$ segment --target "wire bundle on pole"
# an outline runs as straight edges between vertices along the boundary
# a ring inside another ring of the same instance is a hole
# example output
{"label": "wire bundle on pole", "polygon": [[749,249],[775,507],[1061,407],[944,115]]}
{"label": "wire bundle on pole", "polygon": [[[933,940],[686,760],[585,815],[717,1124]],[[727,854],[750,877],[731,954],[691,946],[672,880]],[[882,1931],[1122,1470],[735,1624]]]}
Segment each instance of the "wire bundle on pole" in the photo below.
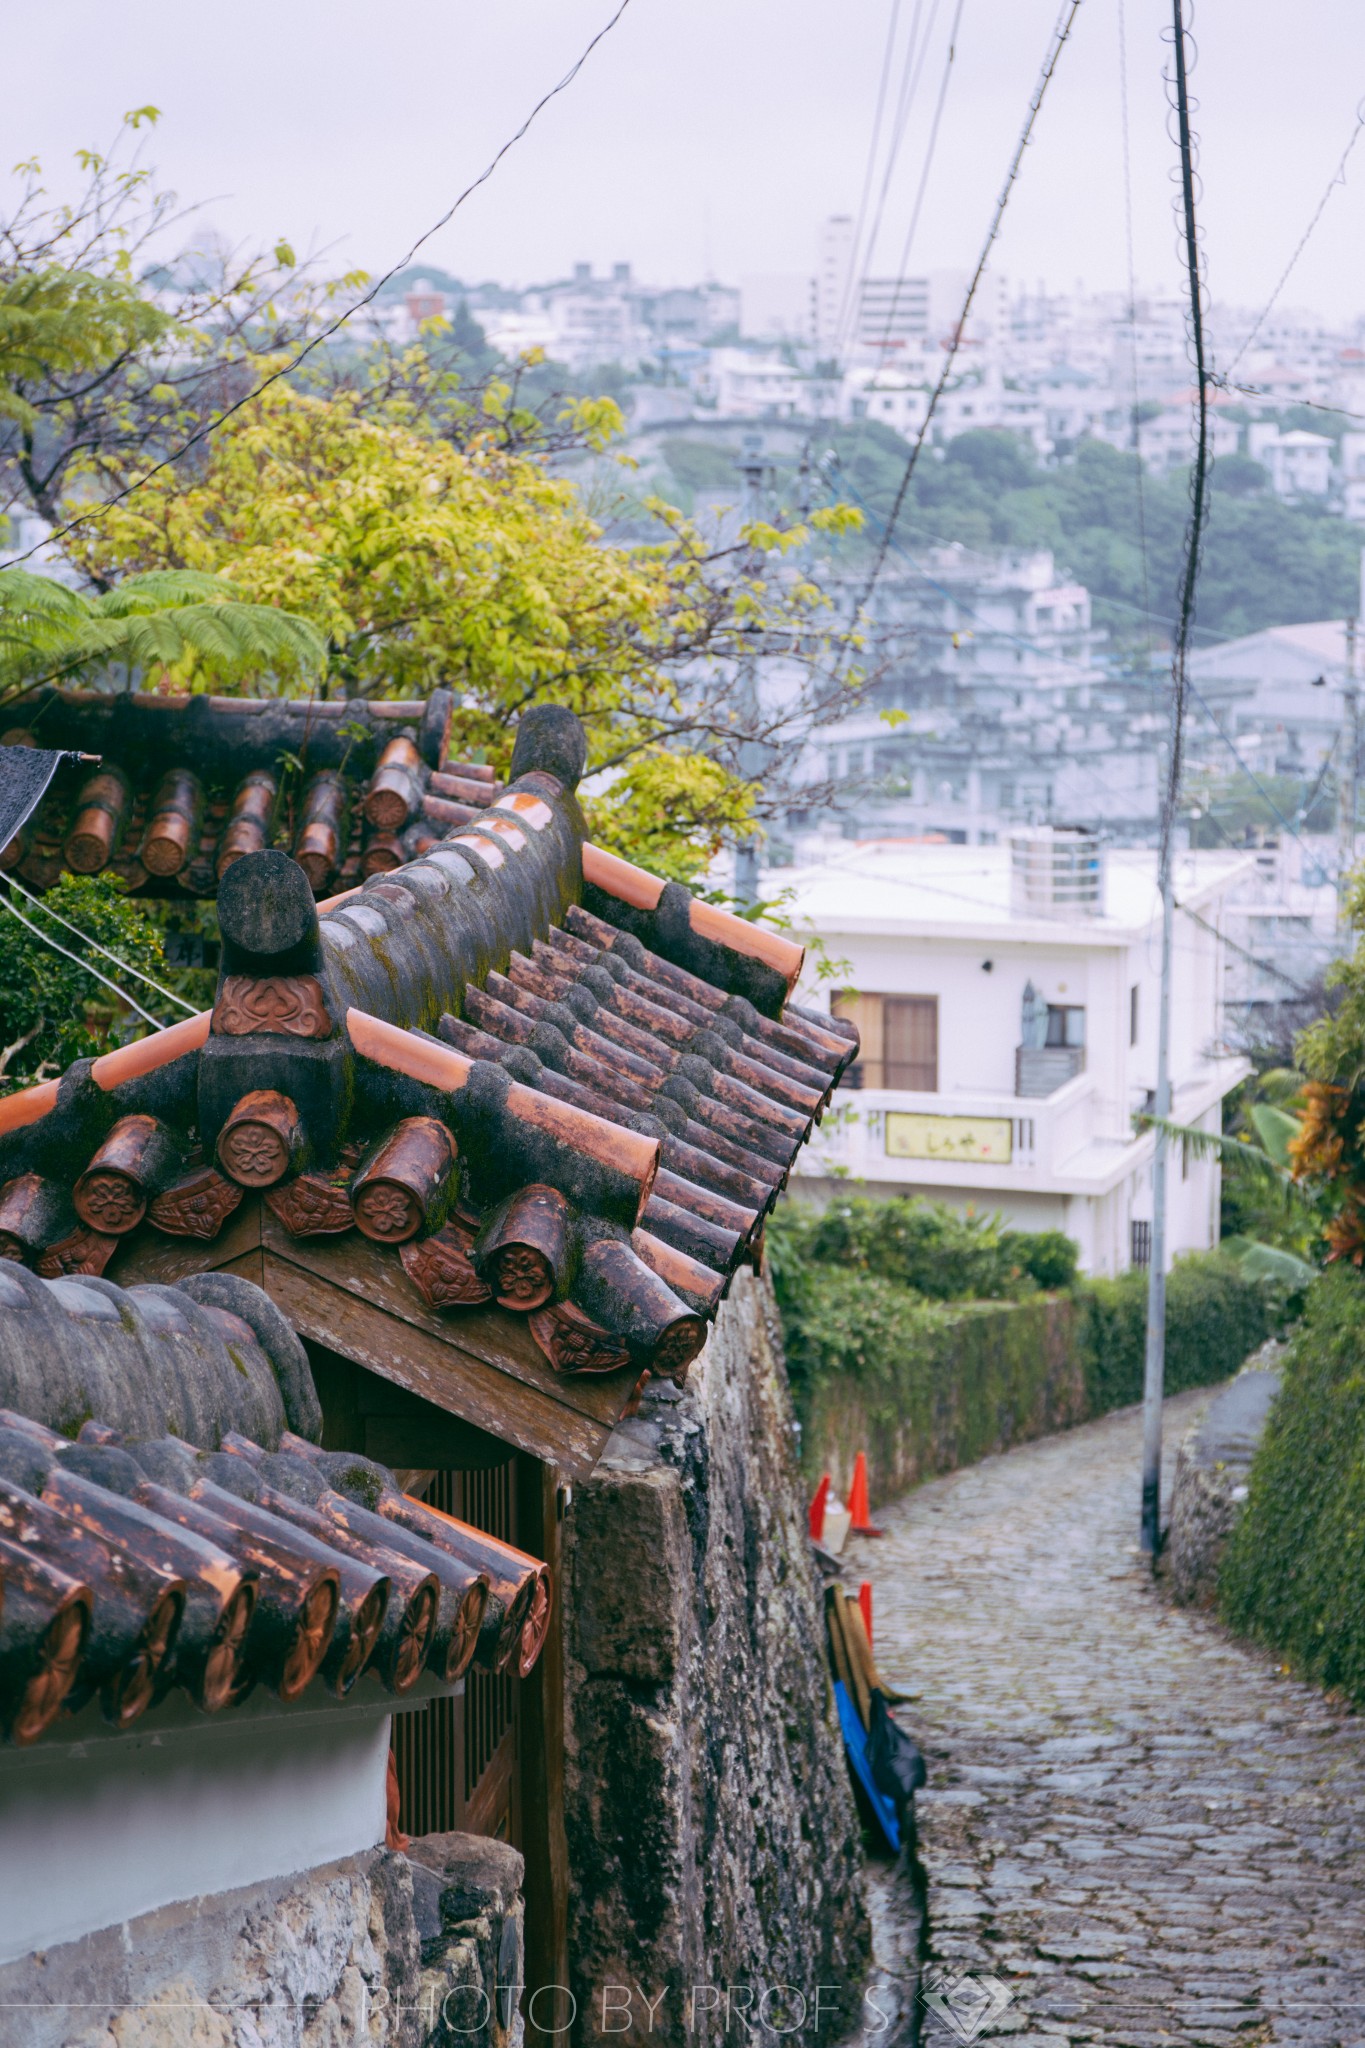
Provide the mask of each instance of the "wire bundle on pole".
{"label": "wire bundle on pole", "polygon": [[1181,785],[1184,722],[1188,693],[1187,664],[1208,499],[1208,371],[1205,347],[1202,263],[1196,212],[1195,152],[1190,120],[1188,36],[1181,0],[1172,0],[1174,71],[1170,83],[1177,139],[1180,242],[1188,289],[1189,342],[1196,381],[1196,439],[1172,659],[1170,732],[1165,793],[1162,807],[1159,858],[1162,927],[1153,1188],[1144,1385],[1144,1431],[1140,1538],[1143,1550],[1155,1560],[1160,1546],[1160,1493],[1165,1351],[1166,1277],[1165,1273],[1167,1129],[1171,1108],[1170,1067],[1170,1019],[1174,913],[1173,842]]}

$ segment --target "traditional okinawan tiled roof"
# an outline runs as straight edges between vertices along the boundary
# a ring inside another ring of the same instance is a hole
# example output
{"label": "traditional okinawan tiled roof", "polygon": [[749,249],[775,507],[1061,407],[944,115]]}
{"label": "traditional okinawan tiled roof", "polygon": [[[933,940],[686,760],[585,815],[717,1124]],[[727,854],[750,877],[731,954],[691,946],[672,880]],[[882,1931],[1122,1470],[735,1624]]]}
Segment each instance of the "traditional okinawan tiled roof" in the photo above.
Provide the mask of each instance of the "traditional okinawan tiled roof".
{"label": "traditional okinawan tiled roof", "polygon": [[36,814],[0,848],[0,867],[41,891],[62,872],[116,874],[132,890],[159,896],[211,897],[231,863],[253,851],[278,847],[295,855],[318,896],[397,867],[488,806],[500,789],[490,768],[460,759],[451,737],[451,693],[439,690],[423,702],[312,702],[65,690],[48,687],[12,705],[0,746],[80,751],[62,764]]}
{"label": "traditional okinawan tiled roof", "polygon": [[532,1669],[547,1634],[551,1596],[547,1568],[509,1546],[407,1497],[382,1465],[323,1449],[287,1424],[321,1422],[303,1347],[267,1297],[240,1277],[209,1273],[175,1287],[118,1288],[101,1279],[44,1280],[12,1267],[0,1271],[0,1735],[19,1745],[37,1740],[59,1715],[97,1698],[107,1721],[124,1729],[176,1690],[210,1713],[238,1704],[259,1683],[291,1702],[315,1682],[343,1698],[367,1672],[392,1696],[409,1693],[425,1670],[449,1686],[475,1661],[492,1670]]}
{"label": "traditional okinawan tiled roof", "polygon": [[803,949],[588,844],[575,792],[586,754],[582,730],[570,713],[541,705],[521,721],[508,789],[415,861],[318,906],[300,866],[278,850],[246,854],[225,871],[218,894],[223,961],[213,1010],[0,1102],[0,1252],[47,1274],[101,1270],[121,1241],[140,1229],[212,1241],[248,1190],[258,1190],[282,1227],[298,1239],[356,1232],[391,1251],[424,1303],[452,1316],[490,1300],[523,1317],[553,1372],[684,1376],[741,1260],[756,1257],[764,1219],[858,1044],[851,1028],[792,1005]]}

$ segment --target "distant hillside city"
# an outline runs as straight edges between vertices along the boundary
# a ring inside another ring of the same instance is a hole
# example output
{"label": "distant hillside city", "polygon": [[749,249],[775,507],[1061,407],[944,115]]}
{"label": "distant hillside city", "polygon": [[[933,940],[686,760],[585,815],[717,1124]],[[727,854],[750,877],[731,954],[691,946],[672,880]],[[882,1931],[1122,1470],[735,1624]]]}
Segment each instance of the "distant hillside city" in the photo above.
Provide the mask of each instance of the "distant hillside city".
{"label": "distant hillside city", "polygon": [[[1184,307],[1178,295],[1059,292],[988,277],[974,309],[878,590],[862,701],[811,735],[805,770],[820,802],[794,808],[767,848],[772,865],[803,867],[846,839],[908,835],[957,843],[996,843],[1012,825],[1059,821],[1089,827],[1117,846],[1155,843],[1170,625],[1193,439]],[[1214,509],[1201,588],[1184,832],[1193,846],[1257,848],[1257,873],[1229,914],[1247,957],[1233,971],[1235,1007],[1276,1009],[1337,950],[1338,872],[1355,847],[1361,546],[1365,538],[1365,319],[1337,328],[1301,311],[1215,308]],[[772,506],[842,498],[863,511],[865,536],[821,565],[833,590],[852,590],[920,426],[967,283],[954,272],[896,279],[853,276],[852,222],[839,216],[824,223],[809,273],[654,288],[623,263],[523,289],[463,283],[435,270],[402,277],[376,310],[388,339],[402,343],[437,316],[502,358],[538,351],[573,381],[621,400],[640,492],[654,489],[698,518],[735,530],[756,476]],[[762,691],[781,695],[781,657],[763,661]]]}

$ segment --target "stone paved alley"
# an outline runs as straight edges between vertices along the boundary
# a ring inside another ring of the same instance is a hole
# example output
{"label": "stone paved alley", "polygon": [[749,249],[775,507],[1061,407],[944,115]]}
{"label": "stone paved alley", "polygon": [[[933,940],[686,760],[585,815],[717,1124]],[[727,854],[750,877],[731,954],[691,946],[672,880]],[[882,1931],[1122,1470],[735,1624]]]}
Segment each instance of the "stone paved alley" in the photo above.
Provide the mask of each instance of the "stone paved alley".
{"label": "stone paved alley", "polygon": [[[920,1696],[903,1714],[930,1756],[920,1838],[929,1882],[930,1964],[994,1975],[1011,1997],[1001,2016],[977,2037],[1011,2034],[1013,2048],[1080,2042],[1115,2045],[1308,2043],[1334,2048],[1365,2044],[1365,1727],[1200,1616],[1170,1608],[1135,1555],[1141,1417],[1132,1409],[929,1483],[876,1517],[888,1534],[853,1550],[849,1575],[873,1578],[878,1661],[888,1682]],[[1180,1437],[1208,1400],[1198,1393],[1167,1404],[1167,1475]],[[937,2048],[954,2037],[930,2017],[923,2037]]]}

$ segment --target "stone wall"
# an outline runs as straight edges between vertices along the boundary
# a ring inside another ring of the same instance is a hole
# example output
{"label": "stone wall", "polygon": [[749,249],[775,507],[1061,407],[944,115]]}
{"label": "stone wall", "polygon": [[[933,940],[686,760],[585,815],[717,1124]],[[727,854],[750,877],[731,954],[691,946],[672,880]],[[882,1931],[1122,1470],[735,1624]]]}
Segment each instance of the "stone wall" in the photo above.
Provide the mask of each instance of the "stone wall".
{"label": "stone wall", "polygon": [[1280,1385],[1278,1363],[1285,1346],[1271,1339],[1215,1398],[1202,1420],[1185,1435],[1178,1450],[1163,1564],[1176,1603],[1211,1608],[1216,1600],[1222,1555],[1248,1493],[1250,1469]]}
{"label": "stone wall", "polygon": [[683,1395],[667,1384],[648,1390],[639,1415],[617,1429],[593,1478],[576,1488],[565,1537],[566,1815],[571,1871],[569,1946],[577,2042],[678,2044],[720,2037],[728,2012],[742,2035],[745,2009],[814,2043],[848,2033],[868,1955],[858,1831],[833,1712],[775,1309],[766,1283],[740,1275]]}
{"label": "stone wall", "polygon": [[521,1981],[521,1857],[505,1846],[460,1834],[414,1839],[409,1857],[379,1848],[306,1873],[170,1906],[0,1968],[0,2040],[17,2048],[343,2048],[508,2048],[507,2001],[496,2000],[496,1985]]}

